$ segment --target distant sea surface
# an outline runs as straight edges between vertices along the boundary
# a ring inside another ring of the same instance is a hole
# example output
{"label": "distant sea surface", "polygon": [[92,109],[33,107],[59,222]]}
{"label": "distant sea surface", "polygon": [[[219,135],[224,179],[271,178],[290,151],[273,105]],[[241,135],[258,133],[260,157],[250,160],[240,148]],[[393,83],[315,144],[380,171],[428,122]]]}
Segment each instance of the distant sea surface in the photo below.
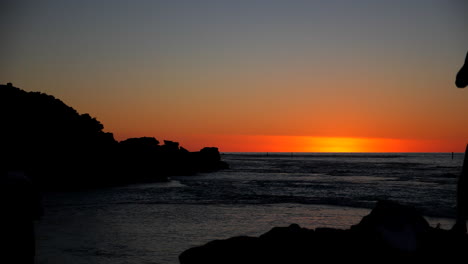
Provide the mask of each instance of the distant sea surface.
{"label": "distant sea surface", "polygon": [[188,248],[206,243],[212,240],[242,235],[258,236],[276,226],[287,226],[293,222],[308,228],[324,227],[347,228],[358,223],[362,217],[368,213],[378,200],[390,199],[414,206],[423,213],[432,225],[439,223],[447,229],[452,226],[455,210],[456,181],[462,167],[463,153],[437,153],[271,153],[225,153],[221,157],[231,165],[230,169],[213,173],[175,177],[168,183],[136,184],[122,187],[74,192],[57,192],[44,194],[45,216],[36,224],[37,246],[37,263],[43,264],[56,263],[100,263],[104,264],[137,263],[178,264],[178,255]]}

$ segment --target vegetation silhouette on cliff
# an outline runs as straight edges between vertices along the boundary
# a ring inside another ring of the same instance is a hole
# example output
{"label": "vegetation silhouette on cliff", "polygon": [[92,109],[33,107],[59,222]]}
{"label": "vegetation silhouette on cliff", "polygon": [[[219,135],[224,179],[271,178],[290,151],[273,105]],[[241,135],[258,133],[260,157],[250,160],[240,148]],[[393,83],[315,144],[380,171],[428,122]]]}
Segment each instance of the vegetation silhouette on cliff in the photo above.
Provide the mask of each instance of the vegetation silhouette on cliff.
{"label": "vegetation silhouette on cliff", "polygon": [[178,142],[166,141],[161,146],[155,138],[144,137],[127,139],[121,142],[116,141],[112,133],[104,132],[104,126],[95,118],[86,113],[82,114],[53,96],[39,92],[27,92],[9,84],[0,86],[0,112],[2,127],[0,138],[0,145],[6,154],[0,164],[2,174],[11,171],[23,171],[38,184],[45,189],[81,188],[107,186],[146,181],[162,181],[167,180],[168,176],[193,174],[197,172],[218,170],[227,166],[221,159],[217,148],[205,148],[198,152],[190,152],[179,146]]}

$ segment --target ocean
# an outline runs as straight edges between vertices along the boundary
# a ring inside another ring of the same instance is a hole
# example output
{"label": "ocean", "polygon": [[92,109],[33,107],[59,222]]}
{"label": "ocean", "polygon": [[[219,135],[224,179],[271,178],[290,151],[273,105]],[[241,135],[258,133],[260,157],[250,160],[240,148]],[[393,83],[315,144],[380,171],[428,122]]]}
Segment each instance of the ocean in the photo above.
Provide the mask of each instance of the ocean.
{"label": "ocean", "polygon": [[323,227],[346,228],[358,223],[363,216],[368,214],[378,200],[389,199],[416,207],[433,226],[439,224],[448,230],[454,222],[456,183],[462,167],[463,153],[417,153],[223,153],[222,159],[230,164],[230,169],[212,173],[174,177],[169,182],[141,184],[85,191],[44,193],[43,200],[45,214],[36,224],[36,261],[41,264],[58,263],[113,263],[178,264],[178,255],[186,249],[212,241],[241,235],[258,236],[277,226],[287,226],[293,223],[309,228]]}

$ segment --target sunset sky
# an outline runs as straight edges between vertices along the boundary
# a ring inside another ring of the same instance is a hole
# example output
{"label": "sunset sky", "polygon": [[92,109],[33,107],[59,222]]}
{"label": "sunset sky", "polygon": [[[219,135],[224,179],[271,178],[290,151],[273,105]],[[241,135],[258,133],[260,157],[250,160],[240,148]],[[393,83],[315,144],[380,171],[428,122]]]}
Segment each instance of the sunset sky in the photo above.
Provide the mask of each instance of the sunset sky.
{"label": "sunset sky", "polygon": [[289,152],[463,152],[468,141],[468,89],[457,89],[454,84],[455,76],[464,61],[468,46],[468,0],[329,0],[317,1],[267,0],[223,1],[169,0],[165,1],[119,0],[44,1],[0,0],[0,83],[12,82],[15,86],[28,91],[41,91],[55,96],[82,113],[89,113],[103,123],[106,131],[113,132],[117,141],[132,137],[148,136],[180,142],[183,147],[194,151],[206,146],[216,146],[223,152],[245,151],[268,152],[278,151]]}

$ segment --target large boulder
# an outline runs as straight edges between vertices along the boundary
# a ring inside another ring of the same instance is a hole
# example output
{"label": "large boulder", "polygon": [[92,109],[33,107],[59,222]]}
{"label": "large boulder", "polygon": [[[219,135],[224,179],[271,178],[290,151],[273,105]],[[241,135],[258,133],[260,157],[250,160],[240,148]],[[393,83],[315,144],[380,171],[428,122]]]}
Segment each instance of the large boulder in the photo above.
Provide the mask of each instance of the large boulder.
{"label": "large boulder", "polygon": [[382,247],[389,247],[389,248],[404,252],[414,252],[423,245],[421,240],[425,237],[424,236],[430,229],[429,223],[424,218],[415,208],[408,206],[404,206],[398,203],[391,201],[379,201],[376,206],[369,215],[365,216],[358,225],[353,226],[352,229],[356,230],[370,237],[374,237],[377,243],[382,243]]}
{"label": "large boulder", "polygon": [[206,147],[202,149],[197,153],[194,153],[196,164],[197,162],[196,167],[198,167],[198,170],[202,172],[210,172],[228,168],[229,167],[227,163],[221,160],[221,156],[217,147]]}

